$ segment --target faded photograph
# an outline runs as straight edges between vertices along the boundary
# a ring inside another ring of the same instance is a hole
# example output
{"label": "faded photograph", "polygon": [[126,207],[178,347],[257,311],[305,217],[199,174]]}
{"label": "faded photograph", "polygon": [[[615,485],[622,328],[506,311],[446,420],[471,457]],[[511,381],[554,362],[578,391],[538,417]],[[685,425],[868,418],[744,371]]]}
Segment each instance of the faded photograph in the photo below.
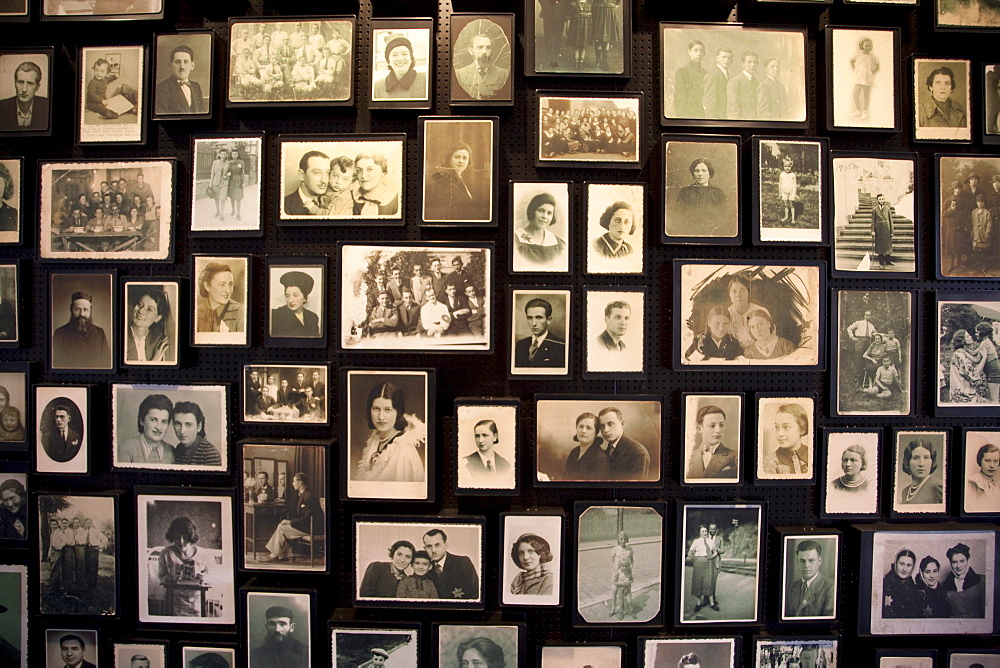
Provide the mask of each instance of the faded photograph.
{"label": "faded photograph", "polygon": [[477,404],[470,403],[456,406],[457,484],[459,488],[490,490],[500,489],[515,490],[517,486],[519,431],[519,406],[512,404]]}
{"label": "faded photograph", "polygon": [[689,484],[736,484],[742,480],[741,466],[743,421],[743,397],[739,395],[688,394],[684,396],[684,467],[683,482]]}
{"label": "faded photograph", "polygon": [[534,29],[525,31],[533,46],[534,60],[533,69],[535,73],[584,74],[623,74],[628,64],[626,50],[628,43],[628,34],[633,30],[628,17],[629,4],[618,0],[534,0],[529,5],[526,24]]}
{"label": "faded photograph", "polygon": [[451,17],[450,30],[452,36],[451,55],[450,98],[453,103],[510,103],[513,97],[511,74],[513,59],[511,43],[513,38],[513,14],[484,15],[458,14]]}
{"label": "faded photograph", "polygon": [[736,668],[736,640],[732,638],[665,639],[651,638],[639,640],[643,659],[643,666],[647,668],[698,668],[711,666],[719,668]]}
{"label": "faded photograph", "polygon": [[571,251],[570,221],[570,182],[511,182],[512,271],[516,273],[569,272]]}
{"label": "faded photograph", "polygon": [[120,45],[108,47],[85,47],[81,49],[80,59],[79,142],[84,143],[97,143],[118,142],[137,143],[143,140],[143,119],[145,112],[145,93],[143,89],[147,64],[145,47]]}
{"label": "faded photograph", "polygon": [[404,668],[418,665],[419,648],[418,629],[394,629],[391,624],[380,623],[377,627],[358,628],[331,626],[332,668],[354,668],[358,666],[381,666],[385,668]]}
{"label": "faded photograph", "polygon": [[703,237],[708,244],[714,239],[736,239],[740,232],[739,207],[740,197],[739,162],[739,143],[731,141],[684,141],[671,139],[665,142],[665,163],[664,231],[667,237]]}
{"label": "faded photograph", "polygon": [[194,284],[193,289],[194,315],[192,344],[196,346],[203,345],[245,345],[249,343],[247,304],[249,294],[248,287],[250,258],[246,256],[225,257],[195,256],[192,271]]}
{"label": "faded photograph", "polygon": [[263,139],[259,137],[231,137],[194,138],[192,175],[191,232],[251,232],[261,229],[261,207],[262,199]]}
{"label": "faded photograph", "polygon": [[838,641],[834,639],[813,640],[806,637],[792,639],[776,640],[755,639],[755,655],[756,665],[761,667],[769,665],[780,666],[825,666],[834,667],[838,665]]}
{"label": "faded photograph", "polygon": [[25,372],[0,372],[0,450],[18,449],[21,445],[27,441],[27,429],[30,425],[31,421],[28,411],[28,378]]}
{"label": "faded photograph", "polygon": [[117,19],[151,19],[156,18],[163,13],[163,0],[136,0],[129,2],[125,2],[113,0],[95,0],[91,2],[82,2],[71,0],[43,0],[42,8],[43,16],[61,19],[66,19],[76,17],[113,17]]}
{"label": "faded photograph", "polygon": [[561,97],[552,95],[539,95],[538,158],[541,162],[617,163],[638,164],[640,146],[638,134],[641,99],[637,97]]}
{"label": "faded photograph", "polygon": [[937,213],[940,275],[945,278],[1000,278],[1000,242],[1000,159],[984,155],[938,156],[938,201],[941,209]]}
{"label": "faded photograph", "polygon": [[1000,467],[1000,448],[996,444],[1000,439],[1000,433],[992,431],[967,430],[964,435],[964,445],[963,512],[970,514],[987,514],[1000,515],[1000,481],[997,474]]}
{"label": "faded photograph", "polygon": [[588,274],[617,274],[642,273],[644,265],[644,201],[645,187],[639,184],[613,184],[587,183],[586,188],[587,212],[586,241],[587,245],[586,270]]}
{"label": "faded photograph", "polygon": [[944,141],[967,141],[971,139],[970,102],[970,76],[971,62],[967,60],[914,58],[913,67],[914,139],[919,140]]}
{"label": "faded photograph", "polygon": [[[967,301],[939,300],[937,306],[938,337],[934,343],[937,353],[937,393],[935,405],[944,408],[980,408],[1000,406],[1000,362],[996,353],[999,337],[997,331],[1000,326],[1000,302],[971,299]],[[988,298],[990,293],[976,293]]]}
{"label": "faded photograph", "polygon": [[827,431],[826,436],[825,491],[823,510],[826,515],[862,515],[877,516],[879,511],[880,465],[880,433],[876,431],[864,432],[856,431]]}
{"label": "faded photograph", "polygon": [[832,63],[832,125],[841,128],[893,129],[896,125],[896,90],[898,54],[895,48],[894,34],[893,30],[832,28],[829,35],[832,54],[828,57]]}
{"label": "faded photograph", "polygon": [[586,290],[586,351],[584,373],[608,373],[617,374],[640,373],[645,372],[644,357],[645,291],[616,291]]}
{"label": "faded photograph", "polygon": [[424,118],[421,125],[423,141],[422,150],[423,168],[421,220],[431,223],[489,223],[494,219],[495,179],[494,155],[496,151],[494,140],[497,124],[496,119]]}
{"label": "faded photograph", "polygon": [[824,199],[824,180],[829,178],[825,172],[824,145],[821,141],[801,140],[776,141],[765,140],[758,143],[757,184],[759,237],[762,242],[821,242],[824,237],[824,213],[828,208]]}

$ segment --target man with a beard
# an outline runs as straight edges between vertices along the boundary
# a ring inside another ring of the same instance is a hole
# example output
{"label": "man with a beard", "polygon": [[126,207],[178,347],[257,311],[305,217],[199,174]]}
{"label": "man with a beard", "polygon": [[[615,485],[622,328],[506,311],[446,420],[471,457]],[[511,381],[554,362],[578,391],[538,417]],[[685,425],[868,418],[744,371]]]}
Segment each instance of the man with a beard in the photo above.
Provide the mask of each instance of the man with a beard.
{"label": "man with a beard", "polygon": [[470,97],[481,100],[493,97],[503,89],[509,78],[509,70],[502,67],[496,62],[492,60],[492,50],[493,46],[491,36],[484,34],[478,34],[473,37],[467,50],[473,59],[471,63],[456,70],[456,74],[459,84]]}
{"label": "man with a beard", "polygon": [[271,606],[265,612],[266,628],[267,634],[263,643],[252,651],[249,664],[251,668],[306,668],[308,664],[308,647],[293,636],[295,629],[294,612],[285,606]]}
{"label": "man with a beard", "polygon": [[326,193],[329,187],[331,169],[329,156],[319,151],[312,150],[305,153],[299,161],[298,172],[299,185],[295,190],[284,197],[283,210],[285,215],[294,216],[301,216],[317,214],[321,208],[317,199]]}
{"label": "man with a beard", "polygon": [[92,306],[95,298],[88,293],[80,291],[73,293],[71,297],[69,322],[56,329],[53,334],[52,347],[52,368],[75,369],[107,369],[112,367],[112,360],[108,339],[103,329],[92,322]]}
{"label": "man with a beard", "polygon": [[0,539],[17,540],[26,540],[27,509],[25,502],[25,488],[19,480],[11,478],[0,484],[0,525]]}

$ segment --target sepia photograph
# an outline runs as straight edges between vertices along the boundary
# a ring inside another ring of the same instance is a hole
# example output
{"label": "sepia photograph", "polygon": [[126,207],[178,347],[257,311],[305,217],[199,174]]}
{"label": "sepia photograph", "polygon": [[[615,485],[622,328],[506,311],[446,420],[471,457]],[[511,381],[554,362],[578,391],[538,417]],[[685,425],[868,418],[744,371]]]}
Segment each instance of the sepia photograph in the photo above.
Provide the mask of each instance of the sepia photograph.
{"label": "sepia photograph", "polygon": [[89,472],[90,421],[90,385],[34,385],[35,397],[34,404],[36,408],[35,439],[35,470],[39,473],[72,474],[85,474]]}
{"label": "sepia photograph", "polygon": [[826,31],[827,67],[827,129],[834,130],[898,131],[900,127],[900,104],[898,71],[900,34],[899,29],[828,27]]}
{"label": "sepia photograph", "polygon": [[297,593],[269,591],[245,591],[245,642],[248,668],[262,668],[307,666],[311,664],[312,644],[311,630],[313,626],[312,610],[315,593]]}
{"label": "sepia photograph", "polygon": [[326,363],[302,364],[259,363],[243,365],[243,421],[248,423],[263,422],[308,425],[328,425],[330,400],[329,385],[329,367]]}
{"label": "sepia photograph", "polygon": [[23,236],[23,217],[22,192],[24,184],[23,179],[23,158],[6,158],[0,160],[0,182],[2,186],[0,193],[0,244],[7,245],[20,244]]}
{"label": "sepia photograph", "polygon": [[585,292],[585,328],[586,344],[585,348],[584,377],[594,376],[620,378],[645,376],[645,290],[602,290],[587,288]]}
{"label": "sepia photograph", "polygon": [[366,666],[392,668],[418,667],[422,644],[419,639],[421,624],[374,622],[364,625],[360,622],[344,622],[345,626],[338,622],[329,621],[332,659],[332,668],[355,668],[359,666]]}
{"label": "sepia photograph", "polygon": [[5,462],[0,465],[0,545],[5,545],[12,548],[21,547],[27,547],[29,529],[28,508],[28,462]]}
{"label": "sepia photograph", "polygon": [[372,61],[368,69],[371,73],[370,108],[427,109],[431,107],[431,88],[434,78],[434,22],[430,19],[372,19],[371,24]]}
{"label": "sepia photograph", "polygon": [[192,183],[190,232],[194,235],[217,236],[243,235],[252,236],[262,234],[262,177],[264,144],[262,134],[214,134],[193,137],[191,177]]}
{"label": "sepia photograph", "polygon": [[180,280],[174,279],[154,281],[124,280],[122,286],[123,292],[121,321],[122,325],[122,338],[125,342],[123,364],[127,366],[178,366]]}
{"label": "sepia photograph", "polygon": [[9,668],[27,668],[28,644],[27,622],[28,618],[27,591],[27,567],[23,565],[0,565],[0,657]]}
{"label": "sepia photograph", "polygon": [[563,543],[564,519],[562,515],[503,513],[501,519],[503,533],[500,546],[500,604],[515,606],[559,606],[562,602],[562,584],[565,560]]}
{"label": "sepia photograph", "polygon": [[152,119],[158,120],[210,118],[212,114],[212,103],[214,60],[213,32],[187,31],[179,34],[156,34],[153,58],[153,72],[154,90]]}
{"label": "sepia photograph", "polygon": [[248,316],[245,305],[249,303],[249,287],[252,257],[247,255],[218,257],[214,256],[194,255],[193,259],[192,276],[192,302],[194,309],[192,328],[192,346],[245,346],[249,344]]}
{"label": "sepia photograph", "polygon": [[493,495],[517,492],[520,466],[520,399],[475,399],[469,398],[455,400],[456,494],[474,494],[479,493]]}
{"label": "sepia photograph", "polygon": [[783,533],[781,537],[783,554],[782,585],[782,604],[781,621],[786,622],[832,620],[837,619],[838,607],[841,535],[816,533],[805,534]]}
{"label": "sepia photograph", "polygon": [[0,432],[0,451],[27,451],[28,435],[32,415],[29,404],[29,384],[28,365],[8,362],[0,373]]}
{"label": "sepia photograph", "polygon": [[833,636],[823,639],[807,636],[788,637],[781,639],[770,637],[754,637],[754,655],[755,665],[761,667],[772,665],[777,666],[824,666],[837,667],[838,660],[839,639]]}
{"label": "sepia photograph", "polygon": [[538,143],[536,166],[571,167],[639,167],[641,145],[639,140],[642,93],[621,93],[601,95],[568,94],[550,91],[538,93]]}
{"label": "sepia photograph", "polygon": [[28,4],[28,0],[9,0],[0,7],[0,20],[9,21],[28,21],[30,18]]}
{"label": "sepia photograph", "polygon": [[0,135],[15,137],[50,135],[52,130],[52,66],[54,55],[52,48],[43,47],[34,49],[21,49],[9,48],[0,50]]}
{"label": "sepia photograph", "polygon": [[74,0],[42,0],[41,5],[42,9],[41,20],[63,21],[74,20],[86,21],[109,20],[143,20],[162,19],[164,14],[164,0],[142,0],[131,2],[117,2],[113,0],[93,0],[95,2]]}
{"label": "sepia photograph", "polygon": [[900,431],[895,432],[895,445],[892,511],[894,515],[947,515],[947,463],[950,445],[948,431]]}
{"label": "sepia photograph", "polygon": [[1000,222],[1000,159],[987,155],[937,155],[935,198],[937,206],[938,278],[958,278],[987,280],[1000,278],[1000,263],[997,259],[998,250],[996,229]]}
{"label": "sepia photograph", "polygon": [[974,31],[978,30],[993,31],[1000,29],[1000,7],[989,0],[933,0],[934,18],[934,28],[941,30]]}
{"label": "sepia photograph", "polygon": [[753,185],[754,223],[753,235],[755,243],[792,243],[821,244],[826,242],[826,222],[824,214],[829,208],[827,200],[829,182],[828,167],[829,140],[825,138],[811,138],[791,139],[771,137],[754,137],[752,141],[753,154],[757,177]]}
{"label": "sepia photograph", "polygon": [[643,668],[701,668],[701,666],[719,668],[736,668],[737,664],[741,637],[719,638],[694,638],[639,638],[639,648]]}
{"label": "sepia photograph", "polygon": [[684,447],[682,483],[698,485],[735,484],[742,482],[742,437],[744,420],[743,407],[745,397],[741,394],[704,394],[682,393]]}
{"label": "sepia photograph", "polygon": [[983,98],[981,109],[982,113],[981,138],[984,144],[995,144],[1000,143],[1000,63],[985,63],[983,67],[983,77],[981,81]]}
{"label": "sepia photograph", "polygon": [[509,359],[510,365],[509,372],[511,376],[555,376],[568,377],[570,373],[569,335],[572,324],[571,315],[572,295],[570,289],[511,289],[511,323]]}
{"label": "sepia photograph", "polygon": [[557,644],[546,644],[537,646],[537,665],[541,668],[575,668],[579,666],[601,666],[605,668],[623,668],[627,654],[625,644],[601,643],[586,643],[561,645]]}
{"label": "sepia photograph", "polygon": [[268,344],[295,347],[325,344],[328,315],[326,311],[327,256],[267,256]]}
{"label": "sepia photograph", "polygon": [[738,137],[718,135],[663,135],[664,181],[664,218],[663,243],[691,243],[736,244],[741,242],[740,219],[740,142]]}
{"label": "sepia photograph", "polygon": [[883,649],[876,650],[877,668],[932,668],[936,666],[937,651],[929,649],[923,650],[899,649]]}
{"label": "sepia photograph", "polygon": [[44,646],[45,668],[64,668],[68,666],[84,668],[96,668],[100,664],[99,655],[98,632],[94,630],[70,629],[56,629],[46,628],[44,634],[45,642]]}
{"label": "sepia photograph", "polygon": [[167,668],[168,643],[140,643],[112,642],[113,668]]}
{"label": "sepia photograph", "polygon": [[572,255],[571,220],[572,182],[528,181],[510,181],[511,273],[566,273],[570,272]]}
{"label": "sepia photograph", "polygon": [[[522,667],[525,624],[487,624],[473,625],[436,623],[435,628],[438,642],[437,647],[438,667],[443,668],[450,665],[516,668]],[[458,660],[454,663],[450,662],[452,657]]]}
{"label": "sepia photograph", "polygon": [[758,483],[798,481],[813,481],[815,477],[816,434],[815,429],[815,396],[778,396],[762,393],[757,393],[757,437],[755,477]]}
{"label": "sepia photograph", "polygon": [[473,106],[511,106],[513,102],[513,81],[511,75],[513,67],[514,14],[477,14],[455,13],[450,18],[450,46],[451,65],[449,79],[449,104]]}
{"label": "sepia photograph", "polygon": [[995,649],[985,649],[968,651],[956,650],[949,650],[948,657],[948,668],[1000,668],[1000,653]]}
{"label": "sepia photograph", "polygon": [[183,668],[237,668],[236,649],[232,647],[204,646],[181,646],[181,658]]}
{"label": "sepia photograph", "polygon": [[10,264],[4,263],[0,264],[0,347],[17,347],[20,339],[20,314],[22,303],[19,292],[19,282],[20,264],[16,260]]}
{"label": "sepia photograph", "polygon": [[80,71],[79,90],[79,123],[77,137],[79,144],[118,144],[125,143],[142,144],[145,140],[147,63],[147,48],[143,45],[112,45],[99,47],[81,47],[79,54]]}
{"label": "sepia photograph", "polygon": [[963,59],[928,59],[914,56],[913,63],[912,99],[914,112],[913,136],[916,141],[954,141],[967,142],[971,140],[971,121],[969,116],[971,95],[971,61]]}
{"label": "sepia photograph", "polygon": [[823,498],[820,516],[832,518],[873,518],[879,515],[879,490],[881,486],[880,470],[881,431],[854,429],[824,429],[824,436],[826,457],[824,471]]}
{"label": "sepia photograph", "polygon": [[997,342],[996,327],[1000,327],[1000,303],[993,292],[976,292],[952,293],[938,292],[936,305],[938,337],[934,345],[937,361],[937,395],[934,403],[935,415],[960,415],[973,416],[996,415],[1000,406],[1000,362],[996,356]]}
{"label": "sepia photograph", "polygon": [[568,7],[551,0],[525,0],[525,57],[525,75],[556,75],[564,77],[627,77],[631,75],[632,32],[632,4],[618,0],[578,1],[569,3]]}
{"label": "sepia photograph", "polygon": [[970,516],[1000,515],[1000,488],[997,474],[1000,467],[1000,448],[996,445],[1000,440],[1000,432],[988,430],[964,429],[962,447],[964,447],[962,489],[962,514]]}
{"label": "sepia photograph", "polygon": [[586,238],[586,273],[591,274],[641,274],[644,269],[644,235],[645,185],[639,184],[585,183],[587,209]]}
{"label": "sepia photograph", "polygon": [[496,223],[498,138],[498,117],[448,117],[419,117],[419,141],[422,161],[421,204],[420,220],[429,224],[452,225],[465,224],[492,225]]}

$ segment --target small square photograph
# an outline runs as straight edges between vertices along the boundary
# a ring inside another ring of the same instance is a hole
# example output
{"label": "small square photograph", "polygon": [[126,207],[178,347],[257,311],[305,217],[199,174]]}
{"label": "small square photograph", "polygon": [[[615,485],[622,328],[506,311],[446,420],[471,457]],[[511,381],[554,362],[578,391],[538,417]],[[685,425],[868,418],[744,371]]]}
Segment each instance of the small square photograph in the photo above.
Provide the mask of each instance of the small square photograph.
{"label": "small square photograph", "polygon": [[695,137],[688,135],[663,135],[664,153],[664,243],[738,243],[740,239],[740,185],[739,138],[730,136],[707,135]]}
{"label": "small square photograph", "polygon": [[0,244],[19,244],[22,237],[22,210],[21,195],[23,184],[23,159],[19,158],[0,159],[0,181],[3,185],[3,189],[0,193]]}
{"label": "small square photograph", "polygon": [[168,645],[164,643],[133,643],[113,642],[112,649],[115,668],[166,668],[167,664],[166,658]]}
{"label": "small square photograph", "polygon": [[950,446],[947,431],[898,431],[895,435],[895,452],[892,509],[894,514],[920,514],[947,515],[946,484],[948,451]]}
{"label": "small square photograph", "polygon": [[329,424],[329,367],[325,364],[304,365],[265,363],[243,366],[243,422],[272,422],[292,424],[307,424],[324,425]]}
{"label": "small square photograph", "polygon": [[422,646],[419,640],[420,629],[418,624],[411,628],[398,628],[406,625],[380,622],[369,627],[354,628],[337,626],[335,622],[330,622],[332,668],[353,668],[357,666],[416,667],[420,666],[419,657]]}
{"label": "small square photograph", "polygon": [[123,364],[127,366],[174,366],[178,365],[180,284],[178,280],[145,281],[125,280],[123,284],[122,338],[125,342]]}
{"label": "small square photograph", "polygon": [[346,371],[342,388],[345,400],[340,404],[345,413],[343,423],[346,486],[345,495],[348,499],[430,500],[433,492],[429,482],[436,445],[433,438],[435,431],[434,417],[433,372],[428,370],[355,370]]}
{"label": "small square photograph", "polygon": [[6,544],[11,547],[27,547],[29,525],[28,520],[28,496],[27,492],[28,482],[27,464],[23,462],[5,462],[0,464],[0,545]]}
{"label": "small square photograph", "polygon": [[419,121],[420,146],[422,159],[421,210],[420,221],[435,224],[473,224],[488,225],[495,222],[497,144],[498,118],[421,117]]}
{"label": "small square photograph", "polygon": [[572,325],[571,314],[572,296],[570,290],[512,289],[512,315],[510,343],[510,375],[515,376],[568,376],[570,363],[568,342],[569,330]]}
{"label": "small square photograph", "polygon": [[213,32],[191,32],[156,35],[153,58],[154,77],[153,119],[158,120],[200,118],[210,117],[212,112],[211,100],[213,87],[212,76],[214,67]]}
{"label": "small square photograph", "polygon": [[586,273],[591,274],[637,274],[643,272],[643,257],[645,186],[641,184],[616,184],[586,183],[587,216],[586,237],[587,248],[586,259]]}
{"label": "small square photograph", "polygon": [[10,668],[27,668],[28,642],[27,567],[22,565],[0,565],[0,605],[4,611],[0,619],[0,645],[5,664]]}
{"label": "small square photograph", "polygon": [[584,375],[597,374],[609,374],[615,377],[625,377],[629,375],[644,376],[644,325],[645,291],[603,290],[587,289],[585,293],[586,349]]}
{"label": "small square photograph", "polygon": [[783,558],[782,603],[781,621],[797,621],[830,620],[836,619],[838,611],[837,601],[839,592],[840,534],[813,534],[801,535],[783,534],[782,538]]}
{"label": "small square photograph", "polygon": [[938,390],[935,404],[936,414],[995,415],[1000,404],[1000,365],[995,356],[998,338],[994,328],[1000,320],[1000,306],[993,292],[970,292],[966,293],[939,293],[937,301],[937,320],[939,336],[936,343],[938,368]]}
{"label": "small square photograph", "polygon": [[513,90],[511,74],[513,66],[514,14],[473,14],[455,13],[450,18],[450,33],[452,40],[450,45],[451,65],[449,97],[450,104],[479,106],[492,105],[511,105],[513,101]]}
{"label": "small square photograph", "polygon": [[962,59],[933,59],[913,57],[913,75],[914,139],[929,141],[971,141],[970,105],[971,61]]}
{"label": "small square photograph", "polygon": [[164,10],[164,0],[147,0],[143,2],[122,3],[110,1],[80,2],[73,0],[43,0],[41,20],[70,20],[75,19],[88,21],[112,19],[117,20],[145,20],[162,18]]}
{"label": "small square photograph", "polygon": [[824,432],[826,454],[823,505],[823,515],[833,517],[878,517],[879,509],[881,431],[837,430],[830,429]]}
{"label": "small square photograph", "polygon": [[578,95],[568,96],[550,92],[538,94],[538,138],[537,165],[580,167],[638,167],[640,163],[640,148],[639,133],[642,93],[598,97]]}
{"label": "small square photograph", "polygon": [[458,493],[482,490],[495,495],[500,489],[516,492],[519,468],[520,436],[520,400],[473,400],[465,401],[458,399],[455,404],[456,420],[457,480],[456,484]]}
{"label": "small square photograph", "polygon": [[14,451],[27,449],[27,430],[31,421],[31,414],[29,409],[28,376],[27,370],[15,370],[14,365],[6,365],[8,370],[0,371],[0,403],[4,404],[0,410],[0,451]]}
{"label": "small square photograph", "polygon": [[506,514],[502,516],[503,534],[500,552],[501,573],[500,590],[500,600],[502,605],[557,606],[563,601],[561,587],[564,559],[563,549],[564,521],[562,515],[546,515]]}
{"label": "small square photograph", "polygon": [[212,135],[193,138],[193,150],[191,212],[191,234],[215,235],[242,234],[251,235],[261,233],[262,177],[264,145],[262,135]]}
{"label": "small square photograph", "polygon": [[268,257],[268,335],[270,339],[291,339],[286,345],[297,345],[299,339],[325,340],[328,315],[326,311],[327,261],[326,256],[311,258],[306,256],[288,257],[272,257]]}
{"label": "small square photograph", "polygon": [[710,666],[721,668],[737,668],[737,650],[739,638],[646,638],[639,640],[639,651],[641,652],[643,668],[679,668]]}
{"label": "small square photograph", "polygon": [[885,650],[876,650],[877,668],[934,668],[937,654],[936,650],[923,650],[887,649]]}
{"label": "small square photograph", "polygon": [[934,0],[935,28],[965,31],[980,29],[991,31],[996,31],[1000,26],[1000,11],[994,4],[977,0]]}
{"label": "small square photograph", "polygon": [[619,668],[624,665],[626,651],[624,645],[577,644],[575,645],[544,645],[538,647],[539,663],[540,668],[575,668],[579,666],[601,666],[607,668]]}
{"label": "small square photograph", "polygon": [[683,484],[739,484],[742,480],[741,465],[743,422],[743,394],[696,394],[684,393],[683,398],[684,424],[684,469],[682,480]]}
{"label": "small square photograph", "polygon": [[19,266],[16,262],[12,264],[0,264],[0,345],[7,347],[16,346],[19,340],[19,319],[20,303],[18,291],[19,286],[18,281]]}
{"label": "small square photograph", "polygon": [[1000,477],[997,472],[1000,467],[1000,448],[996,445],[1000,440],[1000,432],[989,430],[980,430],[966,429],[964,433],[964,472],[962,513],[970,515],[1000,515]]}
{"label": "small square photograph", "polygon": [[181,651],[182,668],[237,668],[236,650],[232,648],[211,646],[182,646]]}
{"label": "small square photograph", "polygon": [[571,3],[568,9],[547,0],[525,0],[525,75],[559,75],[564,77],[595,76],[599,77],[628,76],[631,72],[632,20],[630,3],[600,2],[596,4],[579,2]]}
{"label": "small square photograph", "polygon": [[807,396],[781,396],[757,395],[757,467],[755,476],[758,482],[796,481],[801,480],[814,481],[815,463],[815,398]]}
{"label": "small square photograph", "polygon": [[147,55],[145,46],[114,45],[101,47],[84,47],[80,48],[79,117],[78,141],[82,144],[89,143],[143,143],[145,133],[145,94]]}
{"label": "small square photograph", "polygon": [[1000,159],[985,155],[939,156],[937,158],[937,201],[940,205],[937,221],[938,233],[938,270],[940,278],[1000,279],[1000,265],[996,262],[997,248],[995,229],[1000,222]]}
{"label": "small square photograph", "polygon": [[117,519],[117,500],[115,496],[39,494],[37,498],[39,537],[39,612],[46,614],[101,616],[116,616],[118,612],[118,553],[119,537]]}
{"label": "small square photograph", "polygon": [[769,665],[795,665],[795,661],[801,666],[827,666],[836,667],[838,663],[838,655],[839,641],[834,638],[813,640],[806,636],[794,638],[774,639],[754,638],[755,650],[754,655],[755,665],[762,668]]}
{"label": "small square photograph", "polygon": [[899,126],[899,104],[897,100],[899,49],[899,29],[855,28],[827,28],[828,82],[829,109],[828,128],[836,129],[896,130]]}
{"label": "small square photograph", "polygon": [[[443,668],[450,665],[474,666],[478,663],[483,666],[504,666],[508,668],[518,668],[522,665],[520,660],[523,640],[523,626],[491,624],[475,625],[445,624],[436,624],[438,638],[437,655],[439,659],[438,667]],[[458,660],[454,665],[450,660],[453,656]]]}
{"label": "small square photograph", "polygon": [[[99,655],[98,632],[94,630],[70,629],[45,629],[45,668],[63,668],[67,666],[79,666],[83,668],[95,668],[100,664]],[[49,0],[50,2],[59,0]]]}
{"label": "small square photograph", "polygon": [[369,108],[409,108],[426,109],[431,107],[431,82],[434,77],[432,36],[433,32],[433,20],[423,19],[373,19],[372,24],[372,62],[369,68],[371,75],[371,88]]}
{"label": "small square photograph", "polygon": [[192,270],[194,315],[192,345],[197,346],[217,345],[236,346],[245,346],[249,344],[247,304],[249,300],[249,289],[251,261],[251,256],[229,256],[225,257],[195,256]]}
{"label": "small square photograph", "polygon": [[980,651],[970,651],[950,650],[948,658],[948,668],[1000,668],[1000,654],[995,650],[984,649]]}
{"label": "small square photograph", "polygon": [[[52,67],[53,53],[51,49],[42,48],[38,49],[5,49],[0,52],[0,134],[12,136],[24,136],[47,135],[51,133],[52,109],[50,102],[52,95]],[[0,16],[5,16],[6,12],[0,11]]]}
{"label": "small square photograph", "polygon": [[36,425],[35,470],[39,473],[87,473],[89,469],[90,422],[89,417],[89,386],[35,385]]}
{"label": "small square photograph", "polygon": [[248,668],[270,668],[274,666],[306,666],[311,663],[312,643],[311,633],[312,623],[312,596],[307,593],[281,593],[274,591],[246,591],[245,614]]}
{"label": "small square photograph", "polygon": [[511,213],[512,273],[566,273],[570,271],[572,253],[570,232],[571,216],[571,182],[531,182],[511,181]]}
{"label": "small square photograph", "polygon": [[789,139],[755,138],[753,146],[757,176],[754,188],[756,239],[763,243],[822,243],[825,239],[825,227],[824,213],[828,208],[826,201],[828,176],[826,155],[828,151],[828,139]]}

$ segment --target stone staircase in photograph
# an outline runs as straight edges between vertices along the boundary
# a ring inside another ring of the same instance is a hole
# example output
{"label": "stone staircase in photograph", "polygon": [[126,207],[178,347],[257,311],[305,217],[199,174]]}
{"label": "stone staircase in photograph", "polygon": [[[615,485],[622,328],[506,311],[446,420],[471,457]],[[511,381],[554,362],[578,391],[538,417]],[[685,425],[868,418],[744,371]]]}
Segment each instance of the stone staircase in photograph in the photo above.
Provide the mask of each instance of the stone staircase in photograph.
{"label": "stone staircase in photograph", "polygon": [[[875,199],[869,192],[859,192],[859,204],[856,210],[849,218],[846,226],[840,226],[837,220],[836,239],[836,266],[842,270],[855,269],[862,261],[866,253],[872,251],[873,241],[871,230],[872,212]],[[892,207],[894,226],[892,259],[896,266],[886,268],[897,272],[913,271],[915,266],[914,223],[908,218],[899,216]],[[876,257],[872,257],[871,271],[880,271]]]}

